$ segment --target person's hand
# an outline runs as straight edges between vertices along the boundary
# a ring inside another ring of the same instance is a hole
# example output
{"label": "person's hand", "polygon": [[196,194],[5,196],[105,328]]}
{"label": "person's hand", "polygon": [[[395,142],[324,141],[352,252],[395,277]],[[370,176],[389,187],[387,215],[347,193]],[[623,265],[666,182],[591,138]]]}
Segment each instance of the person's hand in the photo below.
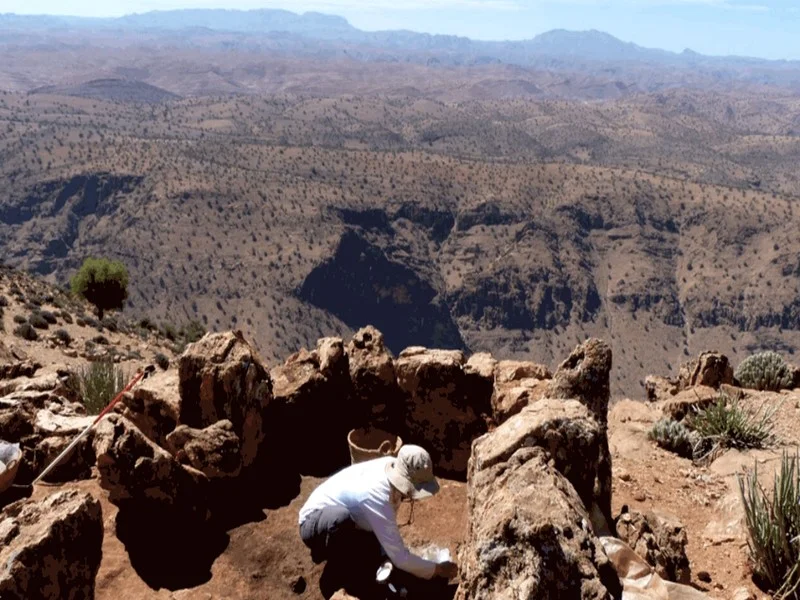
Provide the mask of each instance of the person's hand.
{"label": "person's hand", "polygon": [[435,576],[443,578],[448,580],[452,579],[457,576],[458,572],[458,566],[454,562],[448,561],[437,564],[435,571]]}

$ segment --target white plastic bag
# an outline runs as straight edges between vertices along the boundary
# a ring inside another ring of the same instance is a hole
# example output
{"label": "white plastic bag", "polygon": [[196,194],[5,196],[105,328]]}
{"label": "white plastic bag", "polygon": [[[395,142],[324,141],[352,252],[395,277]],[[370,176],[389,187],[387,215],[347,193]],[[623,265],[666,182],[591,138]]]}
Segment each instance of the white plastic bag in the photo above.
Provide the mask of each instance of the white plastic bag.
{"label": "white plastic bag", "polygon": [[430,545],[418,551],[419,556],[427,560],[439,563],[451,561],[451,556],[449,548],[442,548],[435,545]]}

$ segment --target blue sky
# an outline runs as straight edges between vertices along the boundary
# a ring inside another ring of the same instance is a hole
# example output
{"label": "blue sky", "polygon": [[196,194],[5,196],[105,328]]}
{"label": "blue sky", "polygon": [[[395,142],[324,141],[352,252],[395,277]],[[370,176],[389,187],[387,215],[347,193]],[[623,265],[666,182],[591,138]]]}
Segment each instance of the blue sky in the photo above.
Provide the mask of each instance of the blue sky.
{"label": "blue sky", "polygon": [[679,51],[687,47],[706,54],[724,55],[729,54],[800,60],[800,0],[103,0],[0,0],[0,12],[63,14],[94,16],[115,16],[136,12],[184,8],[282,8],[298,12],[313,10],[346,16],[355,26],[369,30],[402,28],[434,33],[457,34],[479,39],[525,39],[554,28],[577,30],[598,29],[641,45]]}

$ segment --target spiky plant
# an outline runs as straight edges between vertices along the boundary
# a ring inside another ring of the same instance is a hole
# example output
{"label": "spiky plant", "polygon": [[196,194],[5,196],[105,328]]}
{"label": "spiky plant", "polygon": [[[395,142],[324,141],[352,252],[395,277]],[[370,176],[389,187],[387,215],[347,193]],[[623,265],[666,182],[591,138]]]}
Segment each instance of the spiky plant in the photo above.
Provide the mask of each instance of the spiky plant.
{"label": "spiky plant", "polygon": [[116,395],[125,387],[127,378],[125,372],[111,361],[97,361],[84,368],[78,373],[81,393],[87,413],[91,415],[99,414]]}
{"label": "spiky plant", "polygon": [[734,375],[742,387],[759,390],[774,391],[791,388],[793,384],[793,375],[789,366],[780,354],[771,351],[767,351],[752,355],[745,359],[737,368]]}
{"label": "spiky plant", "polygon": [[662,418],[654,424],[648,435],[650,439],[656,442],[658,446],[686,458],[692,458],[695,445],[697,442],[697,436],[688,428],[683,423],[667,418]]}
{"label": "spiky plant", "polygon": [[743,407],[740,395],[733,398],[721,393],[716,402],[706,409],[697,411],[687,417],[687,426],[696,432],[703,442],[703,446],[715,450],[719,448],[731,448],[744,449],[769,447],[777,441],[774,432],[774,415],[780,405],[778,404],[769,407],[762,404],[759,408],[755,410]]}
{"label": "spiky plant", "polygon": [[800,584],[800,472],[798,468],[798,455],[790,456],[785,452],[782,457],[780,471],[776,474],[770,497],[758,481],[757,463],[752,472],[738,477],[745,513],[749,552],[755,579],[761,586],[773,593],[778,600],[798,600]]}

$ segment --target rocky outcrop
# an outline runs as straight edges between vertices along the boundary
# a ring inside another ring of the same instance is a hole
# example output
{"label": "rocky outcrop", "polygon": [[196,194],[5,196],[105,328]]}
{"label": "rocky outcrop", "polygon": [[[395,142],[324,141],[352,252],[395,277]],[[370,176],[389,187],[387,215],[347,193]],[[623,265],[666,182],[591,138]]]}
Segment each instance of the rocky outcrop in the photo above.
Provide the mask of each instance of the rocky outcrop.
{"label": "rocky outcrop", "polygon": [[466,474],[472,440],[487,431],[490,412],[490,397],[481,395],[480,388],[474,389],[469,386],[464,367],[466,361],[462,352],[449,350],[430,350],[420,347],[412,347],[403,351],[395,363],[398,386],[405,397],[403,439],[408,442],[417,443],[428,449],[438,470],[452,476],[462,476]]}
{"label": "rocky outcrop", "polygon": [[676,518],[655,512],[644,513],[632,511],[622,514],[617,522],[617,531],[620,538],[624,541],[642,558],[655,569],[659,576],[666,580],[684,584],[689,584],[691,577],[691,568],[686,552],[688,541],[687,533],[684,526]]}
{"label": "rocky outcrop", "polygon": [[718,400],[719,396],[719,391],[707,386],[697,386],[680,392],[674,396],[664,401],[662,405],[662,410],[665,415],[674,420],[681,420],[693,411],[706,409]]}
{"label": "rocky outcrop", "polygon": [[682,365],[678,377],[679,389],[683,390],[704,385],[718,390],[722,384],[733,385],[733,369],[726,355],[713,351],[700,353],[699,357]]}
{"label": "rocky outcrop", "polygon": [[668,399],[677,394],[680,388],[678,381],[674,379],[655,375],[648,375],[645,379],[645,390],[648,401],[654,402]]}
{"label": "rocky outcrop", "polygon": [[254,463],[265,436],[265,411],[272,401],[272,383],[269,373],[254,349],[244,338],[241,332],[231,332],[208,334],[199,341],[190,345],[179,360],[180,423],[200,430],[224,419],[229,420],[241,442],[242,452],[242,463],[245,468]]}
{"label": "rocky outcrop", "polygon": [[185,425],[180,425],[168,435],[166,440],[168,448],[180,463],[190,466],[206,475],[210,480],[237,477],[241,471],[242,465],[241,444],[239,438],[234,431],[232,423],[227,420],[222,420],[202,430],[191,428]]}
{"label": "rocky outcrop", "polygon": [[353,337],[347,347],[353,402],[361,413],[369,412],[369,422],[378,427],[389,430],[398,426],[402,421],[403,414],[401,395],[396,380],[395,365],[391,354],[386,347],[381,332],[370,325],[359,330]]}
{"label": "rocky outcrop", "polygon": [[492,408],[494,421],[499,424],[518,413],[529,404],[547,396],[549,389],[549,381],[553,376],[545,366],[530,362],[514,361],[501,361],[497,364],[494,374],[494,388],[492,396]]}
{"label": "rocky outcrop", "polygon": [[39,502],[21,501],[7,507],[0,515],[0,564],[4,565],[0,573],[0,598],[34,600],[67,600],[90,599],[94,597],[95,581],[102,555],[103,525],[100,503],[89,495],[72,490],[52,494]]}
{"label": "rocky outcrop", "polygon": [[142,432],[159,445],[166,446],[167,435],[174,430],[180,420],[181,405],[179,391],[179,379],[176,371],[171,370],[164,372],[158,372],[144,380],[131,391],[123,396],[122,403],[124,407],[122,414],[139,428]]}
{"label": "rocky outcrop", "polygon": [[144,512],[143,507],[190,515],[202,521],[207,518],[207,477],[195,468],[181,464],[168,452],[153,442],[132,423],[124,417],[112,413],[97,425],[93,444],[102,487],[108,490],[110,499],[121,506]]}
{"label": "rocky outcrop", "polygon": [[587,502],[593,502],[595,477],[603,439],[602,430],[587,408],[576,401],[544,399],[527,407],[493,431],[473,442],[473,454],[469,464],[469,520],[467,538],[459,553],[460,569],[458,599],[487,600],[497,598],[611,598],[619,589],[619,582],[593,531]]}
{"label": "rocky outcrop", "polygon": [[[346,440],[347,432],[358,422],[365,421],[367,417],[366,407],[357,405],[352,400],[347,356],[344,351],[342,340],[335,338],[326,338],[319,341],[317,349],[312,351],[302,350],[288,358],[284,364],[274,368],[271,372],[276,409],[271,415],[281,427],[275,434],[281,441],[282,451],[296,460],[299,471],[306,474],[325,475],[346,465],[349,457]],[[325,452],[311,452],[311,448],[325,448]]]}
{"label": "rocky outcrop", "polygon": [[609,526],[613,523],[611,512],[612,466],[611,455],[608,444],[608,407],[610,399],[610,372],[612,364],[612,352],[607,343],[597,339],[589,339],[575,349],[556,371],[547,391],[547,396],[553,398],[576,399],[586,406],[599,425],[601,438],[599,444],[600,455],[596,477],[594,501]]}
{"label": "rocky outcrop", "polygon": [[[16,479],[16,483],[29,483],[68,445],[74,435],[83,430],[92,420],[84,415],[83,405],[69,401],[55,392],[60,384],[59,377],[39,378],[31,380],[33,389],[22,389],[0,397],[0,439],[13,443],[19,443],[23,453]],[[91,436],[86,436],[76,448],[70,459],[55,469],[48,477],[48,481],[59,482],[90,476],[94,458],[91,446]],[[48,386],[56,386],[53,390],[41,389]]]}
{"label": "rocky outcrop", "polygon": [[32,377],[41,366],[39,363],[30,360],[25,353],[17,349],[9,348],[0,341],[0,380],[21,377]]}

